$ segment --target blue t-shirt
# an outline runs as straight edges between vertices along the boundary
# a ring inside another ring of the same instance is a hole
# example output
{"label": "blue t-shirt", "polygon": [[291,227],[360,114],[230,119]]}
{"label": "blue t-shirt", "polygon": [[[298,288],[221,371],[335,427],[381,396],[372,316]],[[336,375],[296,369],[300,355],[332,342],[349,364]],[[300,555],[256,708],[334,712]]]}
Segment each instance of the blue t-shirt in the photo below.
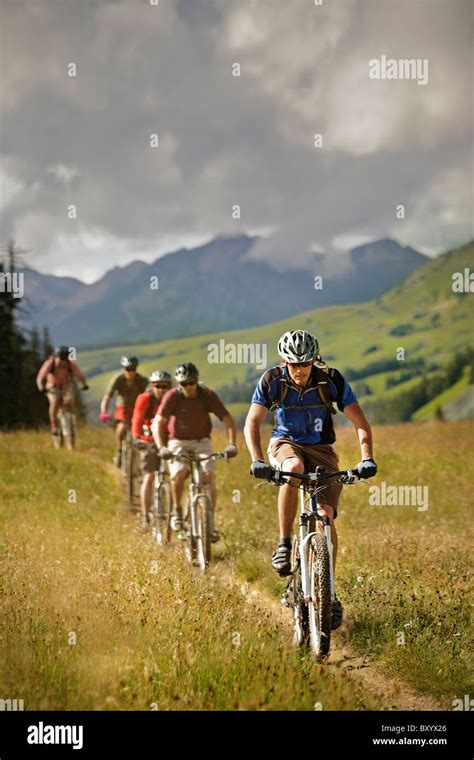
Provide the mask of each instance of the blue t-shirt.
{"label": "blue t-shirt", "polygon": [[[329,375],[314,367],[308,384],[303,390],[292,383],[287,371],[279,365],[266,371],[261,377],[252,397],[252,403],[260,404],[271,410],[278,399],[284,396],[281,402],[275,409],[275,421],[271,438],[286,438],[296,443],[305,444],[329,444],[335,442],[335,435],[331,412],[319,392],[318,383],[325,382],[328,396],[337,406],[340,411],[350,404],[358,402],[353,390],[338,370],[331,369]],[[282,391],[278,391],[281,385]],[[286,390],[286,394],[281,392]]]}

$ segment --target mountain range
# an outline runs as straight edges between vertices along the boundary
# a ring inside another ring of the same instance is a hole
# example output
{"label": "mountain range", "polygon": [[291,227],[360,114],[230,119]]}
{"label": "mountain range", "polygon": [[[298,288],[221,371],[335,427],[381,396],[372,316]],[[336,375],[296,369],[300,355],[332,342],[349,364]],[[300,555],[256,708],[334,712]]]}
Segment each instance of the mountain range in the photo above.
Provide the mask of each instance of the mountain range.
{"label": "mountain range", "polygon": [[316,252],[304,267],[291,266],[291,252],[287,269],[278,269],[269,262],[252,259],[252,249],[259,238],[243,236],[219,237],[195,249],[184,249],[164,255],[151,263],[135,261],[123,267],[115,267],[94,283],[87,284],[75,278],[47,275],[24,267],[26,306],[20,323],[27,328],[48,326],[54,342],[88,348],[140,342],[149,342],[200,334],[217,330],[237,329],[265,324],[306,310],[337,304],[359,303],[378,297],[427,261],[427,257],[390,239],[382,239],[330,257]]}
{"label": "mountain range", "polygon": [[[241,421],[246,415],[253,390],[262,370],[252,359],[230,362],[225,357],[211,361],[210,348],[223,342],[227,345],[266,347],[266,367],[278,363],[277,344],[282,332],[294,328],[305,328],[317,336],[323,358],[339,370],[353,386],[372,422],[385,423],[410,419],[422,421],[441,415],[446,419],[465,419],[473,416],[474,350],[473,333],[474,301],[468,288],[459,293],[453,287],[453,277],[470,269],[474,260],[474,241],[431,259],[379,297],[364,303],[333,305],[309,310],[265,325],[228,331],[215,330],[205,334],[141,344],[124,344],[98,350],[80,351],[78,361],[90,384],[87,400],[92,421],[97,419],[100,400],[110,380],[119,369],[120,356],[126,349],[140,357],[139,371],[148,377],[154,369],[172,370],[183,361],[192,361],[199,367],[201,380],[219,393],[233,414]],[[345,421],[344,415],[337,415],[338,425]]]}

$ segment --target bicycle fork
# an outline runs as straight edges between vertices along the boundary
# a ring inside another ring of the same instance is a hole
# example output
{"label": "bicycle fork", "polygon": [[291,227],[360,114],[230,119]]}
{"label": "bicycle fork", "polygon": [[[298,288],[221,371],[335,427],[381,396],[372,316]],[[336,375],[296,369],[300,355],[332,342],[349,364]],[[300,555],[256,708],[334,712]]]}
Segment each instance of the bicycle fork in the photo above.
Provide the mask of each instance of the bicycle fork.
{"label": "bicycle fork", "polygon": [[[305,510],[305,494],[303,489],[300,489],[300,548],[301,578],[304,601],[307,603],[311,600],[311,587],[309,573],[309,543],[312,537],[318,532],[316,530],[307,534],[308,516]],[[333,546],[331,537],[330,522],[329,518],[326,516],[322,519],[324,527],[324,533],[328,547],[330,579],[331,601],[335,600],[335,591],[333,561]],[[311,512],[317,512],[317,506],[316,497],[311,497]]]}

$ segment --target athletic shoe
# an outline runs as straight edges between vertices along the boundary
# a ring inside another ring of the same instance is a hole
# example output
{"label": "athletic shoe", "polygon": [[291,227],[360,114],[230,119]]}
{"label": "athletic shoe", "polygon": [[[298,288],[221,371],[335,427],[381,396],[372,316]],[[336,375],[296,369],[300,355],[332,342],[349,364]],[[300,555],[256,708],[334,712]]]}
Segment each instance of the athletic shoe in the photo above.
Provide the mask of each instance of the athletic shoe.
{"label": "athletic shoe", "polygon": [[291,571],[291,548],[281,545],[279,545],[272,556],[272,568],[282,577],[290,575]]}

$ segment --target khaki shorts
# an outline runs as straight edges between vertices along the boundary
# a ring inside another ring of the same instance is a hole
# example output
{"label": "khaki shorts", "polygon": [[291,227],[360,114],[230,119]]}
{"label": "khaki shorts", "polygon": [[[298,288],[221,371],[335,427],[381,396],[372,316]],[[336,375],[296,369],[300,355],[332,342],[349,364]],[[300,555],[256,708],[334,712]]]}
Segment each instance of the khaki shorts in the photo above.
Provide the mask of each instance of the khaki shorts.
{"label": "khaki shorts", "polygon": [[153,473],[159,469],[159,458],[156,453],[156,452],[148,450],[139,451],[140,457],[140,466],[141,470],[144,474]]}
{"label": "khaki shorts", "polygon": [[47,391],[47,397],[50,404],[59,399],[61,404],[67,404],[71,405],[73,400],[70,390],[51,389]]}
{"label": "khaki shorts", "polygon": [[[296,457],[303,462],[305,471],[311,471],[317,466],[325,466],[328,471],[339,470],[339,458],[334,448],[329,444],[298,444],[288,439],[282,438],[275,438],[270,440],[267,452],[270,464],[276,469],[285,469],[282,465],[287,458]],[[318,495],[318,503],[330,505],[334,510],[334,520],[337,516],[337,509],[342,487],[341,485],[328,485]]]}
{"label": "khaki shorts", "polygon": [[[201,439],[171,439],[168,444],[168,449],[174,454],[192,453],[195,454],[207,455],[213,453],[211,439],[209,437]],[[175,477],[177,473],[183,470],[189,469],[189,464],[185,462],[175,461],[170,461],[169,468],[171,478]],[[204,472],[209,473],[213,473],[215,469],[213,460],[204,460],[201,465]]]}

